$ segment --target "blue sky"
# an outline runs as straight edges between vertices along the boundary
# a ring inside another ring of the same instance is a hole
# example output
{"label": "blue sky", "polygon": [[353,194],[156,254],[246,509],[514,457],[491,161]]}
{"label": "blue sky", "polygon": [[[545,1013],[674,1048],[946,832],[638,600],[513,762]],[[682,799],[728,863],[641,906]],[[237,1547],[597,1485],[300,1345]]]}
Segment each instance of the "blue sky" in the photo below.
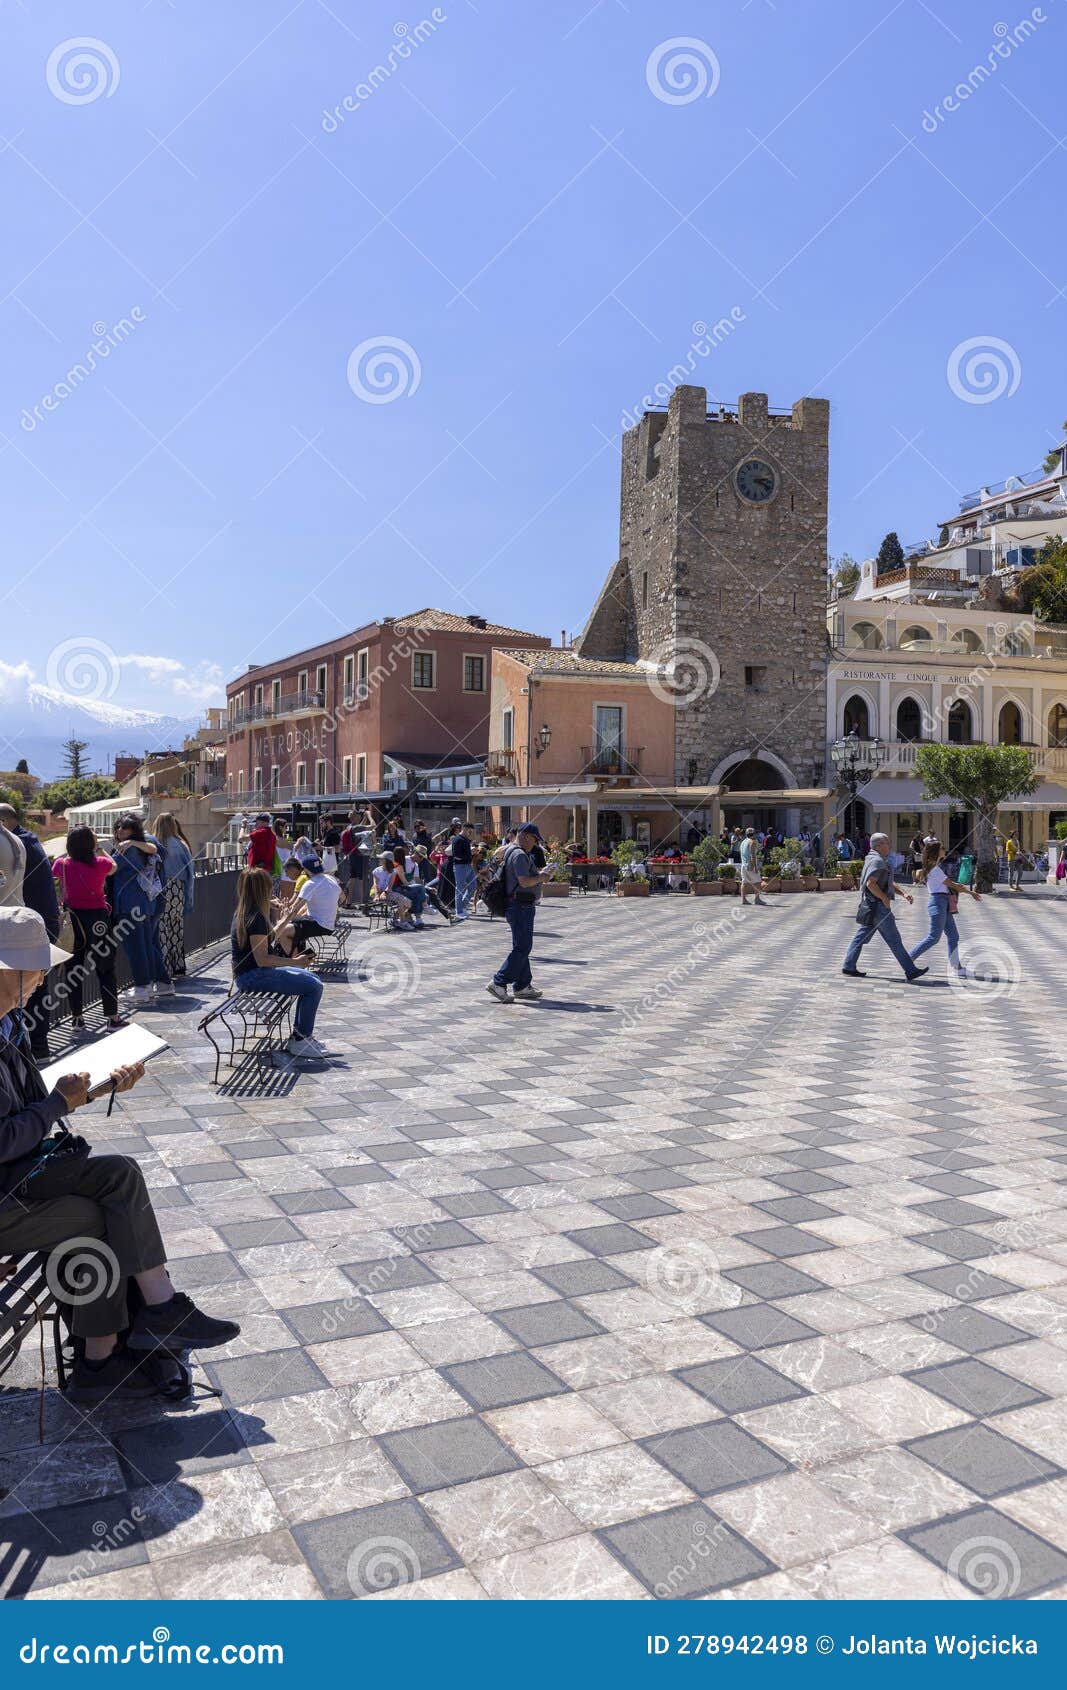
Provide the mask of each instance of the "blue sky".
{"label": "blue sky", "polygon": [[[2,13],[3,358],[0,469],[4,523],[0,672],[56,678],[56,645],[98,641],[119,658],[112,701],[189,714],[235,672],[382,615],[435,604],[550,633],[579,630],[616,551],[619,420],[701,341],[693,324],[734,323],[692,376],[717,399],[760,388],[778,405],[810,392],[832,401],[831,552],[869,553],[891,526],[908,541],[930,532],[970,487],[1036,466],[1067,412],[1062,373],[1067,277],[1059,206],[1064,4],[985,0],[755,0],[715,6],[660,0],[447,0],[441,7],[314,0],[159,0],[108,7],[9,0]],[[401,342],[390,401],[372,404],[356,347]],[[86,360],[103,327],[116,343],[65,393],[66,372]],[[961,376],[963,342],[992,343],[993,362]],[[950,111],[943,100],[979,64],[988,71]],[[692,81],[673,65],[691,41]]]}

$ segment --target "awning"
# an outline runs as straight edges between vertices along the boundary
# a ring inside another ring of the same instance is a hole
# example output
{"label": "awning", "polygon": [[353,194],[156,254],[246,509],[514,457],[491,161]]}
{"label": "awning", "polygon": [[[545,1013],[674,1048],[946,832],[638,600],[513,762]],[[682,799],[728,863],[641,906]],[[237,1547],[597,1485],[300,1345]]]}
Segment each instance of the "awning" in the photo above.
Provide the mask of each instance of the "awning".
{"label": "awning", "polygon": [[[953,801],[946,797],[933,799],[923,796],[924,788],[920,780],[904,778],[897,779],[881,777],[858,789],[857,798],[879,811],[929,812],[948,813],[953,809]],[[1049,810],[1067,810],[1067,788],[1047,782],[1040,784],[1029,797],[1007,800],[1001,807],[1008,811],[1033,812]]]}

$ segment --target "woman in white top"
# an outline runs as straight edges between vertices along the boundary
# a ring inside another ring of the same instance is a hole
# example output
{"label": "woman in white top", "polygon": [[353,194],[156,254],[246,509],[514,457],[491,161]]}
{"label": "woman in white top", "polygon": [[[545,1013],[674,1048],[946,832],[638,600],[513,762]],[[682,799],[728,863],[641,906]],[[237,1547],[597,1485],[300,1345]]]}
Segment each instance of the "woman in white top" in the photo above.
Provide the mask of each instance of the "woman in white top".
{"label": "woman in white top", "polygon": [[944,934],[948,944],[950,966],[960,977],[966,974],[959,961],[959,934],[955,916],[959,896],[965,893],[980,902],[980,895],[974,888],[950,879],[940,865],[946,853],[943,845],[935,840],[924,841],[920,875],[928,890],[928,908],[929,930],[926,936],[910,953],[912,964],[926,951],[934,947]]}

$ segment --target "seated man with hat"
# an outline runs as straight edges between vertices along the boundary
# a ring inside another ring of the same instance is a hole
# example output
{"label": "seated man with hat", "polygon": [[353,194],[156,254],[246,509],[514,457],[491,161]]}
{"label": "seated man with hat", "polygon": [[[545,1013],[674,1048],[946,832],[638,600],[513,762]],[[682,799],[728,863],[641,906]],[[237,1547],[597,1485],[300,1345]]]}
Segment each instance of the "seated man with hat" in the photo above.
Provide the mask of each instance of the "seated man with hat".
{"label": "seated man with hat", "polygon": [[[155,1348],[176,1351],[226,1345],[240,1334],[238,1324],[207,1316],[172,1285],[165,1263],[165,1251],[144,1179],[137,1162],[123,1155],[93,1155],[85,1141],[69,1133],[65,1117],[88,1102],[88,1074],[64,1074],[50,1092],[23,1038],[20,1019],[11,1012],[22,1009],[53,967],[71,960],[68,953],[50,944],[42,917],[26,907],[0,907],[0,1256],[48,1252],[47,1280],[60,1302],[72,1304],[72,1328],[78,1343],[68,1392],[73,1400],[92,1405],[114,1397],[151,1394],[157,1387],[140,1366]],[[126,1092],[144,1075],[142,1063],[117,1069],[111,1077],[115,1091]],[[127,1307],[128,1280],[135,1280],[141,1303],[131,1320]]]}

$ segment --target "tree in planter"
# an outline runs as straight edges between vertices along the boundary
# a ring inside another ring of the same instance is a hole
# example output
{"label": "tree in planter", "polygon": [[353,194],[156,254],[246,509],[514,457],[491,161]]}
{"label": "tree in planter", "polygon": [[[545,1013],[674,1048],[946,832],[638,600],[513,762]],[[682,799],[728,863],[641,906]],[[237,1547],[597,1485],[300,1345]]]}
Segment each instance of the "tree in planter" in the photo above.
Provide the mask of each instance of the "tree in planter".
{"label": "tree in planter", "polygon": [[645,854],[643,847],[634,840],[621,840],[611,850],[611,859],[619,869],[621,879],[648,879],[644,860]]}
{"label": "tree in planter", "polygon": [[804,845],[798,837],[786,838],[781,846],[774,847],[770,853],[770,861],[781,878],[791,879],[799,877],[804,867]]}
{"label": "tree in planter", "polygon": [[563,847],[559,847],[548,855],[546,865],[551,871],[550,878],[551,883],[569,883],[571,878],[570,870]]}
{"label": "tree in planter", "polygon": [[727,851],[727,846],[717,837],[707,836],[698,843],[689,854],[691,869],[690,880],[698,882],[709,882],[714,880]]}
{"label": "tree in planter", "polygon": [[1023,746],[931,744],[918,746],[915,770],[924,783],[924,797],[932,799],[946,797],[952,800],[954,809],[974,813],[976,821],[977,890],[990,891],[996,877],[995,819],[999,806],[1034,793],[1038,778]]}

